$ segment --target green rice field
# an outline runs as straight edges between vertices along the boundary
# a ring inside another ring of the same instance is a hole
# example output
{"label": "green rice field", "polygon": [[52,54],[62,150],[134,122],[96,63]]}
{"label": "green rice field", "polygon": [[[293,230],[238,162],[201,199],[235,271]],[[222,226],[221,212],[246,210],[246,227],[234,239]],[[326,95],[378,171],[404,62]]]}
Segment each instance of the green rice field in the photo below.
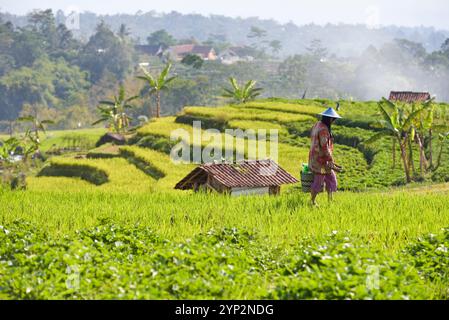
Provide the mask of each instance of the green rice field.
{"label": "green rice field", "polygon": [[[268,99],[237,106],[209,107],[187,107],[178,115],[154,120],[139,129],[126,145],[95,147],[95,143],[105,131],[98,129],[48,133],[43,143],[43,151],[71,145],[73,150],[59,155],[50,155],[36,174],[27,178],[28,188],[24,191],[0,190],[0,299],[411,299],[449,299],[449,146],[444,146],[441,167],[423,182],[405,186],[404,175],[399,162],[392,167],[391,141],[385,139],[366,147],[363,142],[376,132],[377,107],[375,102],[341,102],[343,119],[334,128],[336,140],[334,157],[345,169],[338,177],[340,190],[329,204],[326,195],[318,195],[318,208],[310,205],[310,195],[302,192],[300,184],[284,186],[280,196],[255,196],[233,197],[217,194],[174,190],[174,185],[195,168],[196,164],[176,164],[170,160],[170,151],[177,142],[170,139],[173,130],[183,129],[191,136],[193,121],[202,121],[202,130],[217,128],[216,147],[246,154],[251,139],[234,139],[231,147],[218,142],[226,140],[225,129],[275,129],[279,131],[278,163],[299,180],[302,164],[307,162],[310,140],[308,136],[311,127],[327,101]],[[437,104],[437,121],[444,122],[447,105]],[[201,141],[197,147],[205,148],[207,142]],[[74,134],[81,138],[68,142]],[[193,138],[186,141],[193,148]]]}

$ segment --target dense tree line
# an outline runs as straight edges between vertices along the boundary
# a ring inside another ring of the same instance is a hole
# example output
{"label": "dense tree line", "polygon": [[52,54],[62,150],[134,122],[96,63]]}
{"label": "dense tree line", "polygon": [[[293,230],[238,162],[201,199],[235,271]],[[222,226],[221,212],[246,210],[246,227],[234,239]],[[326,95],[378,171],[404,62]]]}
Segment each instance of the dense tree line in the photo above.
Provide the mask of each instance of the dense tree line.
{"label": "dense tree line", "polygon": [[[156,31],[165,29],[177,39],[189,39],[193,37],[202,42],[218,37],[227,42],[242,45],[250,45],[254,39],[246,37],[253,27],[267,31],[265,41],[280,41],[282,45],[281,53],[283,57],[300,53],[305,53],[309,43],[315,39],[321,39],[329,48],[331,53],[341,56],[356,56],[363,52],[370,44],[378,48],[396,38],[405,39],[416,42],[423,43],[427,51],[433,51],[438,50],[442,42],[449,37],[449,32],[428,27],[411,27],[389,26],[374,28],[369,28],[364,25],[333,24],[321,25],[310,24],[301,26],[290,23],[282,24],[272,20],[266,20],[255,17],[247,18],[234,18],[217,15],[204,16],[197,14],[182,14],[175,11],[164,14],[153,11],[149,12],[138,12],[131,14],[97,15],[90,12],[82,12],[80,18],[80,30],[74,33],[80,38],[87,40],[95,31],[96,26],[102,20],[116,32],[122,24],[128,25],[130,32],[130,36],[144,44],[150,34]],[[11,21],[18,26],[26,26],[28,17],[1,13],[6,21]],[[63,22],[67,16],[61,11],[57,11],[56,16],[57,22]]]}
{"label": "dense tree line", "polygon": [[[166,61],[138,54],[134,49],[137,39],[132,37],[145,14],[126,20],[130,24],[116,23],[124,17],[113,20],[109,17],[99,21],[97,16],[85,14],[81,16],[83,28],[93,29],[88,38],[77,36],[62,23],[65,17],[59,12],[55,16],[51,10],[30,12],[25,22],[15,19],[17,26],[4,18],[15,18],[4,14],[0,27],[0,132],[10,127],[10,121],[20,116],[32,115],[39,118],[52,118],[55,123],[54,128],[72,128],[89,125],[97,118],[96,111],[99,101],[112,97],[120,86],[124,86],[130,95],[140,95],[130,113],[134,120],[141,115],[151,116],[158,104],[156,97],[145,97],[142,85],[135,77],[144,75],[138,63],[149,62],[149,72],[161,72]],[[172,72],[177,77],[168,85],[170,89],[161,93],[163,102],[160,111],[162,115],[174,114],[186,105],[216,105],[224,102],[222,95],[230,77],[234,77],[241,83],[256,79],[264,97],[353,99],[358,100],[377,100],[388,94],[390,90],[407,90],[430,91],[440,101],[449,101],[449,40],[442,40],[438,49],[430,52],[421,43],[399,38],[386,42],[380,46],[369,46],[359,55],[352,57],[337,56],[330,43],[324,39],[312,39],[295,29],[304,51],[281,59],[278,52],[288,44],[271,28],[263,29],[257,21],[245,19],[254,23],[251,27],[242,28],[242,34],[249,45],[248,52],[255,57],[254,61],[225,65],[217,61],[205,61],[201,63],[191,57],[182,62],[173,62]],[[143,42],[164,47],[181,43],[198,43],[211,45],[219,52],[236,43],[223,30],[203,30],[197,33],[182,34],[168,31],[185,23],[186,16],[173,13],[156,19],[172,18],[173,25],[169,28],[157,23],[142,36]],[[228,18],[210,17],[227,25]],[[202,18],[198,17],[199,21],[191,31],[202,26]]]}
{"label": "dense tree line", "polygon": [[0,72],[0,119],[12,120],[16,118],[27,108],[23,107],[30,104],[37,113],[42,112],[47,109],[53,109],[62,119],[77,111],[83,113],[82,109],[88,108],[90,89],[112,75],[114,81],[124,80],[131,69],[133,61],[133,46],[129,44],[126,38],[122,38],[108,29],[103,22],[98,25],[96,31],[86,44],[75,39],[71,31],[63,24],[57,24],[51,10],[32,12],[28,18],[29,24],[23,27],[16,27],[10,22],[0,22],[0,53],[1,57]]}

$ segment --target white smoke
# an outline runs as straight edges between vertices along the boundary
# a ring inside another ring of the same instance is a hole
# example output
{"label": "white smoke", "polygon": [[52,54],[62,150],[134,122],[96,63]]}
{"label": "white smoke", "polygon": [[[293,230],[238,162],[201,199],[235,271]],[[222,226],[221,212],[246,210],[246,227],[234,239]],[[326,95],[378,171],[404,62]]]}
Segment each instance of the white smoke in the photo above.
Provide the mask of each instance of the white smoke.
{"label": "white smoke", "polygon": [[380,24],[380,11],[379,7],[375,6],[370,6],[365,9],[365,14],[366,18],[365,21],[367,28],[371,29],[375,29],[379,28]]}

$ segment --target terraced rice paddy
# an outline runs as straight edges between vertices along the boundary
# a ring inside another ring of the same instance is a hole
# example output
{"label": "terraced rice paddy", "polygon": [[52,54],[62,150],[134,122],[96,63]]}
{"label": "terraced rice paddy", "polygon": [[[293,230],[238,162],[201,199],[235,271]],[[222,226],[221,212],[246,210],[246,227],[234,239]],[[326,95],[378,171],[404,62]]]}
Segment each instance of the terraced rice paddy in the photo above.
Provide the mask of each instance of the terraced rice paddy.
{"label": "terraced rice paddy", "polygon": [[[375,132],[376,103],[342,102],[341,114],[346,118],[334,127],[336,161],[346,169],[339,177],[340,191],[330,205],[324,196],[319,196],[319,208],[310,207],[308,195],[302,193],[297,185],[283,188],[281,197],[255,196],[235,198],[214,194],[173,190],[174,185],[194,168],[196,164],[176,164],[171,161],[170,152],[179,141],[169,139],[175,129],[183,129],[187,134],[184,141],[192,147],[205,148],[212,140],[194,141],[192,122],[202,121],[202,135],[210,128],[216,128],[213,146],[224,151],[229,150],[247,155],[251,138],[229,138],[224,129],[279,130],[278,161],[282,167],[299,179],[301,164],[307,162],[309,147],[308,131],[315,120],[314,115],[323,110],[323,101],[265,100],[238,106],[227,106],[216,108],[188,107],[181,114],[152,121],[140,129],[127,146],[90,148],[88,160],[72,154],[51,157],[37,176],[28,178],[28,190],[24,192],[0,191],[0,298],[66,299],[113,299],[117,298],[186,299],[218,298],[227,299],[422,299],[447,298],[449,285],[447,270],[449,233],[445,228],[449,226],[449,188],[443,182],[449,181],[449,148],[443,149],[444,165],[426,184],[396,187],[405,181],[399,162],[393,169],[390,140],[385,139],[369,147],[362,143]],[[373,270],[377,272],[381,286],[375,289],[366,286],[367,275]],[[66,279],[75,269],[80,284],[74,288],[67,288]],[[47,145],[63,143],[56,136],[45,141]],[[99,132],[94,132],[91,140],[99,138]],[[233,142],[233,146],[225,145],[226,138]],[[256,151],[263,147],[256,144]]]}

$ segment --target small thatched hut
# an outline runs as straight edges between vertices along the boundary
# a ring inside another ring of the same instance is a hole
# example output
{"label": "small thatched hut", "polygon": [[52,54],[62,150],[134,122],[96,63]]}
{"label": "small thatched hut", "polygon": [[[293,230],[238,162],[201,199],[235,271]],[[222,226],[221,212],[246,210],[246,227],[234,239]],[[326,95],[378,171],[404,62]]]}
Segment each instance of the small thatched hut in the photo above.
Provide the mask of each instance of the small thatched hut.
{"label": "small thatched hut", "polygon": [[233,195],[263,194],[278,195],[280,192],[281,185],[297,183],[299,181],[283,169],[272,160],[250,160],[237,163],[210,163],[199,166],[190,173],[175,186],[175,189],[200,191],[201,190],[213,190],[222,193],[227,193]]}

